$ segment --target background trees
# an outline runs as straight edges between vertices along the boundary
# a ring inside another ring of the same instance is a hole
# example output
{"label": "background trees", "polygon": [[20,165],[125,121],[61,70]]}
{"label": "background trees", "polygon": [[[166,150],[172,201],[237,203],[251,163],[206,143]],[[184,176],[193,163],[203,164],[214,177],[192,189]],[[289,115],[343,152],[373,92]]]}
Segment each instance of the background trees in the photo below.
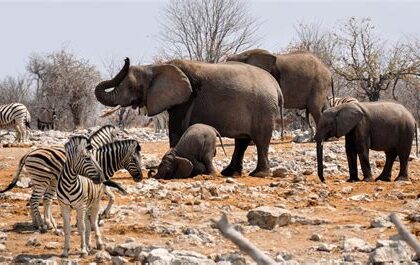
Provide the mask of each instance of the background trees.
{"label": "background trees", "polygon": [[162,31],[160,36],[163,46],[163,50],[165,57],[174,58],[184,58],[208,62],[218,62],[227,55],[255,46],[258,39],[256,33],[258,26],[256,19],[249,14],[245,1],[241,0],[171,0],[163,11],[163,17],[161,21]]}

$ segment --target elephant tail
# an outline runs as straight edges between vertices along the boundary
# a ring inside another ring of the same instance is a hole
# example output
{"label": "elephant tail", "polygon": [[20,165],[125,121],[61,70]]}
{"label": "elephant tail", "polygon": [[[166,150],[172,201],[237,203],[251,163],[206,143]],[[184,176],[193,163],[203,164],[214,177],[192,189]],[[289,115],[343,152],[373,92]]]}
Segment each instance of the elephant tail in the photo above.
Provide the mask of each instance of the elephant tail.
{"label": "elephant tail", "polygon": [[20,159],[18,168],[15,174],[15,176],[11,183],[5,189],[0,191],[0,193],[4,193],[10,190],[15,187],[19,179],[19,177],[23,168],[25,165],[25,161],[27,157],[30,153],[29,153]]}
{"label": "elephant tail", "polygon": [[224,147],[221,137],[220,133],[215,129],[216,134],[218,137],[220,141],[223,151],[225,155],[226,157],[227,155],[227,154]]}
{"label": "elephant tail", "polygon": [[331,77],[331,85],[332,97],[334,103],[335,101],[335,97],[334,86],[334,82],[332,74]]}

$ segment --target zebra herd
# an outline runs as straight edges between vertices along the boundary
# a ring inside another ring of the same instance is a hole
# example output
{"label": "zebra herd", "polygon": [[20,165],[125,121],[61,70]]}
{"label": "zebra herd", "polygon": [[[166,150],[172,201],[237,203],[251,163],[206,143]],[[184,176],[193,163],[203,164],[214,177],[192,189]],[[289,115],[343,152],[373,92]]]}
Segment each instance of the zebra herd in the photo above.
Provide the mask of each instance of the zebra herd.
{"label": "zebra herd", "polygon": [[[102,127],[88,137],[84,136],[72,136],[64,146],[40,147],[26,154],[20,161],[14,178],[7,188],[0,193],[6,192],[15,186],[24,167],[31,179],[32,187],[32,195],[30,199],[30,203],[33,225],[44,232],[51,227],[57,234],[61,234],[52,215],[51,203],[56,194],[59,202],[62,215],[65,240],[63,256],[68,256],[70,232],[70,211],[74,208],[77,212],[77,222],[79,233],[81,237],[81,256],[87,255],[89,246],[89,239],[91,228],[95,231],[98,250],[103,246],[99,229],[97,225],[98,221],[100,198],[104,192],[109,198],[108,204],[101,216],[106,216],[109,212],[114,201],[114,196],[107,186],[117,188],[124,193],[125,191],[121,186],[110,179],[119,169],[126,169],[135,181],[140,181],[142,177],[141,166],[140,146],[136,140],[114,140],[112,131],[115,127],[107,125]],[[42,197],[44,201],[44,219],[40,216],[39,205]]]}

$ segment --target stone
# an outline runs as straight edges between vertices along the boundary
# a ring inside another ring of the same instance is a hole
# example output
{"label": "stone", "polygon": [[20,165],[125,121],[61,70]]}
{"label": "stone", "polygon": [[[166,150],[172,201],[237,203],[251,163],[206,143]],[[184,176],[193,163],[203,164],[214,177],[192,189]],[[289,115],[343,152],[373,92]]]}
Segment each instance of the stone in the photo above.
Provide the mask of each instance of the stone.
{"label": "stone", "polygon": [[349,186],[345,187],[343,187],[341,191],[342,194],[349,194],[353,191],[353,187]]}
{"label": "stone", "polygon": [[191,251],[177,250],[170,253],[174,256],[174,257],[171,262],[173,264],[180,264],[199,265],[201,264],[206,265],[211,265],[216,264],[214,261],[209,259],[205,256],[199,253]]}
{"label": "stone", "polygon": [[6,240],[8,236],[6,233],[0,231],[0,242],[2,242]]}
{"label": "stone", "polygon": [[225,264],[240,265],[244,265],[248,264],[245,258],[241,253],[235,252],[233,253],[218,254],[214,259],[215,262],[217,262],[217,264]]}
{"label": "stone", "polygon": [[322,239],[321,235],[317,234],[313,234],[310,238],[311,241],[318,241],[316,242],[322,241]]}
{"label": "stone", "polygon": [[105,263],[111,261],[112,258],[110,254],[106,251],[100,251],[95,254],[95,261],[98,263]]}
{"label": "stone", "polygon": [[45,246],[45,249],[51,249],[49,250],[55,249],[59,249],[61,246],[62,245],[58,242],[50,241],[52,242],[48,242]]}
{"label": "stone", "polygon": [[263,206],[254,209],[248,212],[247,216],[249,224],[258,226],[261,228],[271,230],[278,226],[283,226],[288,225],[291,219],[291,215],[289,211],[285,209],[274,207],[267,206]]}
{"label": "stone", "polygon": [[337,155],[334,155],[336,154],[330,152],[330,153],[325,154],[324,159],[325,162],[333,162],[335,159],[336,161]]}
{"label": "stone", "polygon": [[140,244],[135,242],[127,242],[129,243],[124,243],[120,245],[117,245],[113,250],[113,251],[116,255],[121,256],[135,257],[142,251],[142,247],[144,247]]}
{"label": "stone", "polygon": [[369,195],[367,194],[358,194],[360,195],[355,195],[349,198],[349,200],[356,201],[371,201],[371,199]]}
{"label": "stone", "polygon": [[321,243],[321,244],[317,246],[316,250],[326,252],[330,252],[336,248],[337,246],[333,244]]}
{"label": "stone", "polygon": [[167,249],[161,248],[157,248],[152,250],[151,250],[148,257],[147,258],[147,263],[149,263],[151,265],[157,265],[170,264],[173,258],[173,256]]}
{"label": "stone", "polygon": [[344,238],[343,243],[343,248],[344,252],[350,252],[356,250],[362,250],[366,249],[366,243],[363,239],[357,238],[353,237],[355,238]]}
{"label": "stone", "polygon": [[5,252],[6,250],[6,246],[4,244],[0,243],[0,252]]}
{"label": "stone", "polygon": [[369,258],[369,262],[374,263],[379,263],[392,262],[395,264],[402,262],[407,262],[411,261],[411,255],[410,250],[408,246],[405,242],[401,241],[383,240],[379,240],[377,244],[377,248],[372,252],[370,253]]}
{"label": "stone", "polygon": [[376,228],[380,227],[384,227],[389,228],[393,226],[393,224],[390,220],[389,216],[385,217],[378,217],[371,221],[371,227]]}
{"label": "stone", "polygon": [[13,257],[11,256],[0,256],[0,263],[5,264],[11,264],[13,260]]}
{"label": "stone", "polygon": [[30,238],[29,239],[26,244],[26,246],[32,246],[36,247],[41,245],[41,244],[35,236],[34,236]]}
{"label": "stone", "polygon": [[273,170],[273,177],[284,178],[287,176],[288,172],[288,170],[284,167],[278,167]]}
{"label": "stone", "polygon": [[113,256],[111,259],[112,264],[115,265],[127,264],[129,261],[126,259],[120,256]]}

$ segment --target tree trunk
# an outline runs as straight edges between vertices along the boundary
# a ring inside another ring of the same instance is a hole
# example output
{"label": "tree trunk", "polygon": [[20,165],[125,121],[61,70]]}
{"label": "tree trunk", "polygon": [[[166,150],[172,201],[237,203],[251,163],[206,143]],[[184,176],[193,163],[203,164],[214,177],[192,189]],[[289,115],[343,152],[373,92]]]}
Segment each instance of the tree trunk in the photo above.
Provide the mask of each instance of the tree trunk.
{"label": "tree trunk", "polygon": [[369,93],[367,94],[370,102],[374,102],[379,100],[380,98],[380,91],[369,91],[371,92],[367,92]]}

